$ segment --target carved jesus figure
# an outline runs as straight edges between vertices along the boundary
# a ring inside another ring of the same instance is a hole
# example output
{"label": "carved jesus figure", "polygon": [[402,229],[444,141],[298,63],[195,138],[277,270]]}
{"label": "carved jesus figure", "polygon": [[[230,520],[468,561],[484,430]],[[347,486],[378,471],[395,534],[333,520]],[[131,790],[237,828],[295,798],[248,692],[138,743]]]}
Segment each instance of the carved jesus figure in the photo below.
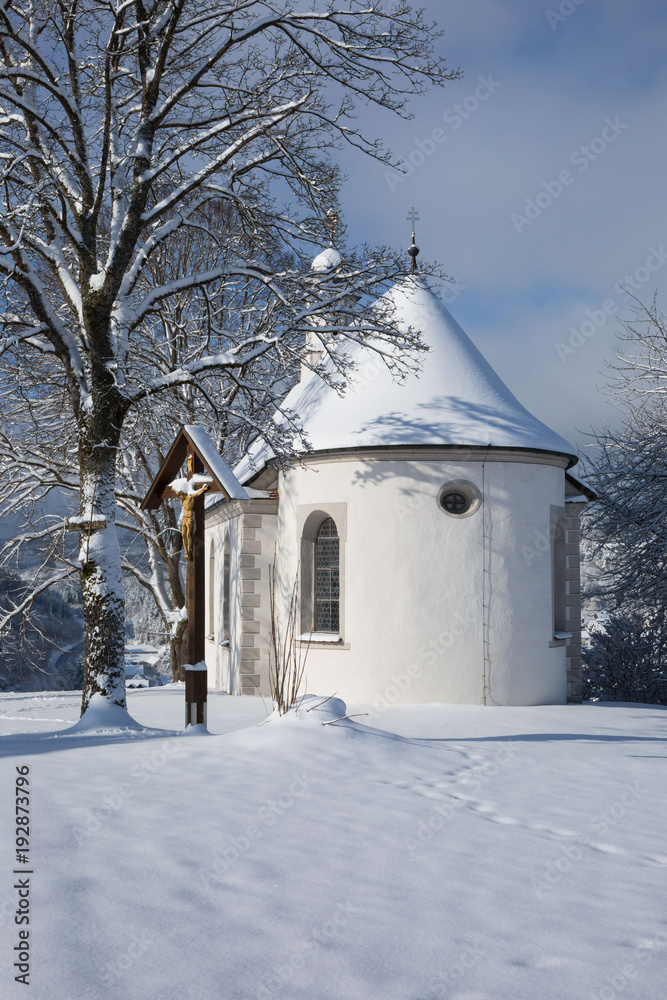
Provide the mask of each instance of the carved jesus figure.
{"label": "carved jesus figure", "polygon": [[182,535],[186,559],[190,560],[193,554],[195,527],[195,515],[194,508],[195,500],[201,495],[208,490],[209,484],[205,483],[200,489],[192,493],[185,493],[177,490],[177,495],[183,505],[182,528]]}

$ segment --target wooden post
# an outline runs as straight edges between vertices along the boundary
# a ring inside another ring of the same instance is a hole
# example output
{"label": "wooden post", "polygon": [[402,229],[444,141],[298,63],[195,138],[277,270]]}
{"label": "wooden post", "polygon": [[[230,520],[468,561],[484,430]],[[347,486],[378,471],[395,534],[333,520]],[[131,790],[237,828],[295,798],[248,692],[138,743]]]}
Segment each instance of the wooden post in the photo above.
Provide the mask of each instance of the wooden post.
{"label": "wooden post", "polygon": [[[188,657],[188,661],[191,669],[186,669],[185,693],[186,701],[185,724],[207,724],[207,670],[204,664],[205,648],[205,547],[204,535],[205,509],[204,494],[196,499],[194,507],[195,527],[192,558],[187,562]],[[204,473],[204,467],[192,448],[188,446],[187,473],[188,480],[196,473]]]}
{"label": "wooden post", "polygon": [[194,725],[201,724],[206,725],[207,717],[207,671],[205,667],[199,668],[195,665],[187,664],[185,671],[185,687],[186,709],[185,723],[186,727],[190,724]]}

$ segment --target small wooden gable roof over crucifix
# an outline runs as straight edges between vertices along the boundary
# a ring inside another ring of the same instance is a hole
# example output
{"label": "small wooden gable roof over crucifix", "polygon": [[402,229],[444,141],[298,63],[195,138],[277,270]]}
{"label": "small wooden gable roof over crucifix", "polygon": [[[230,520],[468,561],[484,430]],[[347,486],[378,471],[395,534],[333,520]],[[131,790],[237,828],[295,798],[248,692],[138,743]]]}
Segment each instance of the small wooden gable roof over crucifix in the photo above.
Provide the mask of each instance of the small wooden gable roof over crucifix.
{"label": "small wooden gable roof over crucifix", "polygon": [[201,468],[195,470],[199,476],[204,475],[210,482],[207,493],[222,493],[227,500],[249,500],[249,495],[220,454],[204,428],[198,425],[185,425],[180,430],[168,454],[164,460],[142,504],[142,509],[156,509],[164,498],[174,498],[177,494],[171,485],[178,477],[181,468],[190,453]]}

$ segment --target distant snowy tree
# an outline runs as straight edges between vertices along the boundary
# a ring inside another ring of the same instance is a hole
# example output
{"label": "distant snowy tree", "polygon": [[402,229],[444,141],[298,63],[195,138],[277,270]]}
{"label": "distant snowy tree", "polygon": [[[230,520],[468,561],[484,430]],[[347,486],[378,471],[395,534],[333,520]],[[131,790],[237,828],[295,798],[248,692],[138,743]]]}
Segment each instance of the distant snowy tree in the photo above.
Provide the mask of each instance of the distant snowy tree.
{"label": "distant snowy tree", "polygon": [[599,497],[587,510],[583,521],[587,547],[596,562],[595,584],[598,590],[617,606],[667,607],[667,409],[661,396],[627,407],[624,423],[617,429],[598,430],[592,437],[591,456],[587,459],[586,478]]}
{"label": "distant snowy tree", "polygon": [[[612,616],[613,626],[593,636],[594,646],[588,657],[589,678],[595,670],[596,684],[623,691],[625,700],[665,701],[667,696],[662,679],[667,638],[667,325],[654,300],[649,307],[637,302],[632,320],[624,325],[624,348],[614,366],[610,390],[617,393],[625,414],[620,427],[599,429],[592,434],[590,455],[586,463],[586,479],[599,495],[583,517],[584,546],[595,568],[588,589]],[[634,700],[626,693],[634,682],[637,696]],[[634,669],[635,681],[629,679]]]}
{"label": "distant snowy tree", "polygon": [[667,630],[662,613],[649,615],[631,611],[625,615],[615,614],[607,617],[603,627],[591,632],[592,645],[584,653],[584,696],[587,699],[667,704]]}
{"label": "distant snowy tree", "polygon": [[[82,679],[81,629],[78,608],[72,605],[72,594],[67,594],[67,588],[53,587],[37,595],[33,601],[30,619],[16,616],[9,619],[0,631],[0,690],[36,690],[75,689],[80,686]],[[25,592],[25,583],[19,576],[0,569],[0,619],[7,609],[20,602]]]}
{"label": "distant snowy tree", "polygon": [[[243,374],[259,357],[274,355],[287,370],[296,365],[304,334],[318,324],[345,337],[398,339],[407,352],[417,341],[409,332],[400,339],[389,315],[371,311],[368,303],[403,267],[383,252],[347,256],[344,277],[356,294],[343,305],[342,289],[307,270],[308,247],[325,239],[328,212],[335,211],[338,176],[330,154],[341,141],[389,162],[387,155],[354,126],[354,110],[358,99],[403,114],[408,97],[458,76],[432,55],[433,29],[407,4],[336,2],[273,5],[253,0],[122,2],[26,0],[0,10],[0,277],[4,280],[0,348],[29,380],[33,366],[45,380],[41,421],[57,416],[53,400],[59,396],[68,427],[64,442],[54,438],[53,451],[75,447],[81,543],[75,555],[63,544],[57,576],[80,573],[86,636],[83,711],[95,693],[124,707],[124,608],[121,559],[116,529],[117,472],[124,425],[143,404],[214,374],[253,393]],[[203,270],[192,265],[186,252],[172,274],[162,266],[194,234],[205,240],[211,257]],[[232,328],[220,324],[220,303],[244,290],[255,305]],[[223,235],[211,223],[213,205],[233,221]],[[177,304],[187,292],[198,307],[179,323]],[[187,344],[173,354],[171,341],[187,332]],[[267,392],[266,371],[259,367],[258,393]]]}

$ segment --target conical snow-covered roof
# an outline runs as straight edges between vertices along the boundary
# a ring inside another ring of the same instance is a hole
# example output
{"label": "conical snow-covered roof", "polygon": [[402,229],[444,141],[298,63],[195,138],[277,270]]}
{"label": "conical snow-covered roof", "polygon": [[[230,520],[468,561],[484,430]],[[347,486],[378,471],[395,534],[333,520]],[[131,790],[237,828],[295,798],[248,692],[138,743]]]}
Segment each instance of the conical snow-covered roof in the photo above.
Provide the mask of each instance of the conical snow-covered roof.
{"label": "conical snow-covered roof", "polygon": [[[574,447],[527,411],[512,394],[439,299],[423,283],[410,281],[396,286],[387,293],[392,298],[400,326],[419,330],[429,351],[420,357],[420,371],[401,382],[395,380],[377,353],[355,345],[352,355],[356,368],[342,397],[316,375],[309,375],[290,392],[283,405],[297,415],[314,451],[320,451],[389,446],[446,445],[528,449],[559,453],[577,461]],[[237,474],[243,483],[273,455],[268,448],[260,445],[238,466]]]}

